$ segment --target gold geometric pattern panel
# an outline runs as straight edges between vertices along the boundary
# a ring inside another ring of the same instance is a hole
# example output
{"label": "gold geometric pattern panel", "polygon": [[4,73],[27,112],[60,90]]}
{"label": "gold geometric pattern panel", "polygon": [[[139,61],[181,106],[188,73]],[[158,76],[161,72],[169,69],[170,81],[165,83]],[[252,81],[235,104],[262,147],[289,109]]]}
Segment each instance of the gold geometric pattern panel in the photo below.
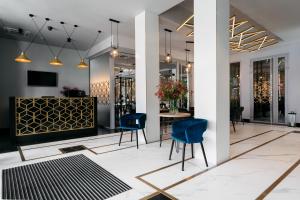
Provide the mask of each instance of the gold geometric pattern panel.
{"label": "gold geometric pattern panel", "polygon": [[85,98],[16,98],[15,102],[16,108],[15,107],[16,115],[16,136],[21,136],[54,132],[68,131],[82,129],[91,128],[95,128],[94,113],[94,98]]}
{"label": "gold geometric pattern panel", "polygon": [[109,104],[109,81],[104,81],[100,82],[92,83],[90,88],[91,92],[91,97],[97,97],[98,103],[106,105]]}

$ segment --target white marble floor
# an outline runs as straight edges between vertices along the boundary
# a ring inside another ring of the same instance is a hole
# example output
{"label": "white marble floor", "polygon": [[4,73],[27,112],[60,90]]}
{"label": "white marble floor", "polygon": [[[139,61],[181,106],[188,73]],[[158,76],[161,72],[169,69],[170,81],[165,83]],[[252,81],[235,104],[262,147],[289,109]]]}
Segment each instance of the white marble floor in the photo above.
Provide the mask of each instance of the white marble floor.
{"label": "white marble floor", "polygon": [[[300,199],[300,185],[297,181],[300,177],[300,166],[296,166],[288,174],[286,173],[300,158],[300,133],[289,133],[297,129],[280,126],[274,126],[258,124],[238,124],[236,133],[231,133],[231,160],[221,165],[207,169],[201,155],[196,155],[196,159],[190,159],[190,150],[187,145],[186,165],[183,173],[180,168],[181,154],[174,153],[171,161],[167,160],[170,148],[170,140],[166,140],[160,149],[158,142],[146,145],[141,144],[139,150],[136,149],[135,141],[130,142],[130,134],[125,135],[121,147],[117,146],[119,134],[114,134],[69,140],[21,147],[26,161],[22,161],[18,152],[0,154],[0,170],[7,168],[59,158],[77,154],[83,154],[131,186],[132,190],[113,197],[112,199],[144,199],[156,193],[161,192],[175,199],[198,199],[202,197],[206,199],[256,199],[267,190],[266,199]],[[83,144],[88,150],[65,154],[61,153],[58,149]],[[283,174],[287,175],[278,181]],[[198,144],[195,151],[197,152]]]}

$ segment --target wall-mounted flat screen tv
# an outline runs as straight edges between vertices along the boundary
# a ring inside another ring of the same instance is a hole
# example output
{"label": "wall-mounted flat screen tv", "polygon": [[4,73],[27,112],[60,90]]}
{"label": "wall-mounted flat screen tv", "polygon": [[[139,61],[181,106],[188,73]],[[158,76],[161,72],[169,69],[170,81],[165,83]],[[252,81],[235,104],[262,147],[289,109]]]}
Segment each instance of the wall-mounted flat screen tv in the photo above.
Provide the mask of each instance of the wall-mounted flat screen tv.
{"label": "wall-mounted flat screen tv", "polygon": [[35,71],[28,70],[27,73],[27,78],[28,86],[33,86],[50,87],[57,87],[58,77],[57,73],[53,72],[49,72]]}

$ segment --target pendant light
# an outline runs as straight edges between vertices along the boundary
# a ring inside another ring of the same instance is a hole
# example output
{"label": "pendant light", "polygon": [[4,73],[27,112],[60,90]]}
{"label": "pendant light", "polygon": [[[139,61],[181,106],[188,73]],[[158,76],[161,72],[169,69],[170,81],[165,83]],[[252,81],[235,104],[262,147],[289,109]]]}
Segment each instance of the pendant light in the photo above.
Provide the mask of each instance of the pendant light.
{"label": "pendant light", "polygon": [[68,34],[64,25],[65,24],[62,20],[60,23],[62,26],[67,36],[67,38],[65,42],[63,44],[59,50],[57,54],[52,53],[54,57],[54,58],[49,61],[49,64],[55,67],[59,67],[63,66],[63,62],[59,59],[59,57],[67,43],[73,42],[72,41],[71,37],[72,35],[75,31],[75,29],[79,26],[75,25],[74,24],[73,29],[71,33],[72,34]]}
{"label": "pendant light", "polygon": [[[58,56],[55,56],[55,54],[51,47],[50,46],[47,40],[43,34],[42,32],[43,26],[40,28],[38,26],[35,20],[33,20],[34,24],[36,28],[36,29],[40,29],[40,32],[39,32],[42,39],[45,44],[48,48],[50,52],[54,58],[51,60],[50,60],[49,64],[53,65],[54,66],[62,66],[63,64],[58,58]],[[54,29],[52,26],[48,26],[48,30],[51,31]],[[50,21],[50,19],[49,18],[45,18],[46,22]]]}
{"label": "pendant light", "polygon": [[[111,23],[111,49],[110,53],[111,57],[115,59],[116,58],[119,56],[119,43],[118,30],[118,26],[120,22],[120,21],[112,19],[109,19],[109,20]],[[117,43],[115,46],[113,43],[113,23],[117,24],[116,25],[117,32],[116,35],[117,39]]]}
{"label": "pendant light", "polygon": [[[164,29],[165,33],[165,61],[166,63],[170,63],[172,62],[171,49],[171,36],[172,30],[168,29]],[[167,51],[167,33],[169,33],[169,51]]]}
{"label": "pendant light", "polygon": [[[15,58],[15,61],[21,63],[31,63],[32,61],[26,54],[26,52],[31,46],[35,40],[36,38],[47,23],[50,19],[48,18],[47,17],[44,23],[41,27],[37,29],[37,33],[35,34],[30,42],[24,51],[21,51],[20,55]],[[29,16],[33,21],[36,25],[36,22],[34,20],[35,15],[31,14],[29,14]]]}
{"label": "pendant light", "polygon": [[188,44],[195,43],[192,41],[186,41],[186,50],[185,48],[186,54],[186,62],[187,72],[190,71],[191,67],[192,69],[192,64],[189,60],[189,56],[190,50],[188,48]]}
{"label": "pendant light", "polygon": [[[87,52],[85,56],[85,58],[87,57],[91,49],[97,41],[98,38],[102,31],[99,30],[96,37],[90,46],[90,47]],[[76,66],[80,69],[84,69],[89,67],[89,65],[84,62],[84,58],[81,58],[80,61],[80,63]]]}

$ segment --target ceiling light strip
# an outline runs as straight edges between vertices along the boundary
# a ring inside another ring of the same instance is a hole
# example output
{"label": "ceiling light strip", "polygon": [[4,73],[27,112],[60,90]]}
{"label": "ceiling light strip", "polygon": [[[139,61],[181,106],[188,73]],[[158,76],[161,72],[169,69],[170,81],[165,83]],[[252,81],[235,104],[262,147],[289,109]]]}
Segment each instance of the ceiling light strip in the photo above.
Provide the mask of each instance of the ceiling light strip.
{"label": "ceiling light strip", "polygon": [[184,25],[185,27],[185,24],[189,22],[194,16],[194,14],[191,16],[182,23],[176,30],[177,31],[179,31]]}
{"label": "ceiling light strip", "polygon": [[258,49],[259,51],[265,42],[268,36],[265,36],[265,37],[259,47]]}

